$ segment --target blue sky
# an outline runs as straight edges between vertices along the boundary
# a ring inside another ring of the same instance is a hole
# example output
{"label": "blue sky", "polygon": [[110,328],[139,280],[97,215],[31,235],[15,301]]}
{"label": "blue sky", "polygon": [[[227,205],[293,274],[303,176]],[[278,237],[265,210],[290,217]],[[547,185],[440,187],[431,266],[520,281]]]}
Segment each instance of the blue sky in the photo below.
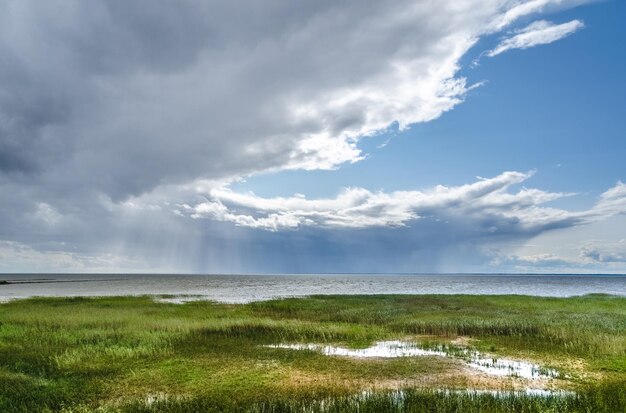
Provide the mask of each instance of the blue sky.
{"label": "blue sky", "polygon": [[7,59],[0,67],[0,192],[0,271],[317,272],[626,272],[626,135],[626,50],[625,3],[615,0],[444,1],[320,2],[299,5],[279,0],[264,8],[220,2],[165,2],[145,14],[142,7],[101,0],[91,9],[74,1],[40,6],[34,0],[0,5],[0,51]]}
{"label": "blue sky", "polygon": [[[567,199],[567,205],[586,205],[619,179],[625,180],[626,131],[626,50],[618,45],[620,39],[626,39],[626,30],[622,17],[626,11],[626,4],[618,1],[606,1],[579,7],[546,16],[556,23],[577,19],[584,21],[586,27],[573,35],[554,43],[525,50],[515,50],[493,58],[483,58],[478,67],[471,68],[472,60],[498,42],[499,34],[482,39],[461,61],[461,73],[472,83],[484,81],[484,85],[468,94],[465,102],[431,122],[413,125],[408,131],[387,133],[361,141],[360,146],[369,156],[368,160],[329,171],[293,171],[251,177],[237,187],[264,196],[287,196],[301,191],[312,197],[333,197],[342,187],[357,186],[375,190],[379,189],[394,190],[428,187],[443,183],[453,185],[466,183],[476,176],[492,176],[506,170],[526,171],[537,170],[532,182],[535,186],[550,190],[581,193],[575,198]],[[387,141],[388,145],[381,149],[377,147]]]}

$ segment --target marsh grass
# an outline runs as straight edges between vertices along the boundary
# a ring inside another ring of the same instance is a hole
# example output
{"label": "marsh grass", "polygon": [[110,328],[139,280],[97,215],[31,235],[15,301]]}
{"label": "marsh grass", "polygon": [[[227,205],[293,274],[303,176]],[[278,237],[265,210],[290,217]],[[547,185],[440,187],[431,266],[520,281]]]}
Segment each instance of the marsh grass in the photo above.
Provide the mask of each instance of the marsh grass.
{"label": "marsh grass", "polygon": [[[366,395],[357,395],[326,397],[311,399],[296,396],[289,399],[271,399],[246,405],[228,403],[218,396],[207,396],[186,400],[157,400],[149,404],[134,404],[125,406],[123,411],[128,413],[175,412],[185,411],[194,412],[215,412],[232,411],[258,413],[347,413],[351,412],[370,413],[390,412],[405,413],[426,413],[449,412],[478,413],[514,412],[527,413],[551,412],[576,413],[599,412],[622,412],[626,402],[623,397],[623,391],[614,384],[601,384],[588,389],[580,394],[566,397],[558,396],[535,397],[527,395],[512,393],[495,394],[447,392],[409,389],[402,392],[400,396],[397,392],[379,392]],[[616,394],[621,394],[622,399],[616,398]]]}
{"label": "marsh grass", "polygon": [[[204,302],[177,304],[157,302],[151,297],[63,298],[38,298],[0,303],[0,412],[55,411],[191,412],[198,411],[316,412],[373,411],[439,412],[458,411],[626,411],[626,298],[601,295],[566,298],[546,298],[515,296],[397,296],[320,296],[232,305]],[[419,339],[425,346],[445,346],[454,351],[451,340],[465,335],[473,347],[501,356],[524,358],[564,372],[572,379],[559,384],[578,391],[578,396],[541,398],[514,394],[505,398],[486,394],[443,393],[434,390],[442,388],[462,389],[472,385],[467,378],[455,375],[461,364],[434,357],[382,360],[360,360],[326,357],[317,353],[267,348],[262,345],[282,343],[326,343],[357,348],[367,347],[377,340],[405,338]],[[360,398],[361,389],[407,387],[402,400],[382,390]]]}

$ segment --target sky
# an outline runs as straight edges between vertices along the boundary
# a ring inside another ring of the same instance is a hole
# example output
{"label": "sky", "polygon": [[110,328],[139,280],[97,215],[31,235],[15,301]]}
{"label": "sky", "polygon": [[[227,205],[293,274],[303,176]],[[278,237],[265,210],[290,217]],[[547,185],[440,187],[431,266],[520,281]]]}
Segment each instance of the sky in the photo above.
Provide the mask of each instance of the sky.
{"label": "sky", "polygon": [[325,273],[329,272],[404,273],[469,272],[494,273],[626,273],[626,49],[625,2],[617,0],[379,0],[234,2],[215,0],[158,1],[0,0],[0,272]]}

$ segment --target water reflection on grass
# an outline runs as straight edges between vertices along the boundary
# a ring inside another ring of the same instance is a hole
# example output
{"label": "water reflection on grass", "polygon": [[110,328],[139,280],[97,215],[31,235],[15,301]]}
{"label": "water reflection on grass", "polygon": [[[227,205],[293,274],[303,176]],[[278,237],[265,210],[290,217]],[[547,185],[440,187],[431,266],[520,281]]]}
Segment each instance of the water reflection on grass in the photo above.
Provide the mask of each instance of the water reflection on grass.
{"label": "water reflection on grass", "polygon": [[469,367],[476,369],[490,375],[516,377],[527,379],[545,379],[558,378],[560,375],[558,371],[552,369],[548,369],[527,361],[514,360],[489,356],[474,350],[450,346],[440,345],[426,349],[418,343],[396,340],[391,341],[379,341],[369,347],[361,349],[352,349],[338,346],[314,344],[309,343],[283,344],[270,345],[267,347],[284,349],[314,351],[329,356],[339,356],[359,358],[387,358],[432,356],[457,358],[465,361]]}

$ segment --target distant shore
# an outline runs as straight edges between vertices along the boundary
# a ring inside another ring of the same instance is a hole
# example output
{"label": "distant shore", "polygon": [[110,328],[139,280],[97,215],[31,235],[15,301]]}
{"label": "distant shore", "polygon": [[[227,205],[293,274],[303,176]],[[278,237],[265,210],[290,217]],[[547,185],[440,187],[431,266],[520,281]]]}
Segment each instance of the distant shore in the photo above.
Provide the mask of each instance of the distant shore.
{"label": "distant shore", "polygon": [[32,297],[95,296],[122,296],[161,295],[166,294],[227,303],[243,303],[289,297],[303,297],[322,294],[426,294],[517,295],[567,297],[598,293],[626,296],[626,276],[612,275],[539,275],[425,274],[417,275],[395,274],[379,275],[373,274],[251,275],[117,274],[13,274],[0,277],[5,283],[0,284],[0,301]]}

